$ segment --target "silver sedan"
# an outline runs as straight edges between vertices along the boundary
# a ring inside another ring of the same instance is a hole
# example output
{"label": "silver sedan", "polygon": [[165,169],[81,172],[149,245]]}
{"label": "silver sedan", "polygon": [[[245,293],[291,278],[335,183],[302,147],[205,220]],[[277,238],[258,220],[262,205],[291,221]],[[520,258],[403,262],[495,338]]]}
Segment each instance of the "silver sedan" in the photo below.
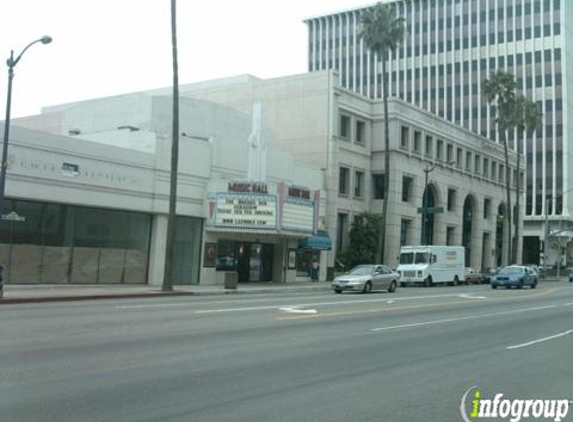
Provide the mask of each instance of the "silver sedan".
{"label": "silver sedan", "polygon": [[344,291],[359,291],[367,293],[373,290],[386,290],[389,292],[394,292],[399,282],[399,275],[386,265],[360,265],[343,275],[336,277],[332,283],[332,287],[335,293],[340,293]]}

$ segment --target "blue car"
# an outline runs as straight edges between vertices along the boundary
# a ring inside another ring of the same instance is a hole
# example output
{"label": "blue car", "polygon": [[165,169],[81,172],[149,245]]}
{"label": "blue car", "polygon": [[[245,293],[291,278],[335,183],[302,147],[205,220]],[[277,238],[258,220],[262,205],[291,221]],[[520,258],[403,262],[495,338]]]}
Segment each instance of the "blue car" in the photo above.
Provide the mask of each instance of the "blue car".
{"label": "blue car", "polygon": [[509,289],[514,286],[520,290],[523,286],[528,285],[533,289],[535,289],[538,281],[535,272],[529,268],[522,266],[513,265],[502,268],[496,275],[492,277],[490,282],[492,289],[497,289],[498,286],[504,286]]}

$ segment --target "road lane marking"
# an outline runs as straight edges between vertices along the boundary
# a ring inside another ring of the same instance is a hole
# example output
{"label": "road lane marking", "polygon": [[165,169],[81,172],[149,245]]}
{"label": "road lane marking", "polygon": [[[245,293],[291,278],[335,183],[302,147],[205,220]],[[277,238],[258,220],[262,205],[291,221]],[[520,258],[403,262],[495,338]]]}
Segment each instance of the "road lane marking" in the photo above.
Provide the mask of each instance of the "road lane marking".
{"label": "road lane marking", "polygon": [[278,309],[283,312],[289,313],[308,314],[315,314],[318,312],[314,309],[300,309],[297,307],[282,307]]}
{"label": "road lane marking", "polygon": [[552,336],[551,336],[535,340],[525,343],[512,346],[509,346],[505,349],[510,350],[511,350],[529,346],[543,342],[563,337],[573,333],[573,330],[569,330]]}
{"label": "road lane marking", "polygon": [[245,311],[264,310],[275,310],[280,308],[280,306],[275,305],[271,306],[252,307],[242,308],[228,308],[220,309],[202,310],[194,311],[195,314],[207,314],[216,313],[239,312]]}
{"label": "road lane marking", "polygon": [[566,303],[562,305],[564,306],[573,306],[573,302],[571,303]]}
{"label": "road lane marking", "polygon": [[463,320],[477,319],[503,315],[532,311],[555,308],[559,305],[549,305],[540,307],[528,308],[484,314],[471,315],[445,319],[440,320],[426,321],[415,323],[384,327],[377,328],[373,328],[372,331],[376,332],[392,330],[405,328],[409,328],[422,326],[440,324],[450,322],[455,322]]}
{"label": "road lane marking", "polygon": [[461,294],[458,296],[462,298],[473,299],[487,299],[487,297],[483,296],[473,296],[469,294]]}
{"label": "road lane marking", "polygon": [[[337,317],[344,316],[350,316],[377,313],[392,312],[408,310],[415,310],[429,308],[463,306],[469,303],[465,300],[461,301],[440,303],[434,303],[426,305],[419,305],[370,309],[355,311],[323,312],[318,313],[314,315],[284,316],[277,317],[277,320],[282,321],[289,321],[304,320],[312,318]],[[507,302],[521,299],[524,297],[514,296],[510,297],[487,298],[482,302]],[[529,298],[536,298],[548,295],[554,292],[556,289],[549,289],[549,290],[536,293],[526,297]],[[459,299],[459,293],[453,296]]]}

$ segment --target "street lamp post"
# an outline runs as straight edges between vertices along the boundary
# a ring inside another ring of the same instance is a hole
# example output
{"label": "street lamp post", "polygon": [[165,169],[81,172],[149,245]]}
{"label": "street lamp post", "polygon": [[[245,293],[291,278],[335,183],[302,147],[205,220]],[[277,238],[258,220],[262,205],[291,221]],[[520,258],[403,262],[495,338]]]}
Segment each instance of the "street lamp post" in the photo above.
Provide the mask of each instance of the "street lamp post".
{"label": "street lamp post", "polygon": [[428,244],[427,239],[426,229],[428,209],[427,202],[427,194],[429,174],[437,167],[435,165],[431,167],[428,166],[422,170],[425,172],[425,179],[423,195],[422,210],[422,218],[421,239],[421,244],[424,245]]}
{"label": "street lamp post", "polygon": [[[423,195],[422,200],[422,208],[417,211],[422,214],[421,240],[421,244],[424,245],[428,244],[426,222],[428,214],[433,214],[443,212],[443,207],[436,207],[429,209],[427,202],[429,175],[438,165],[434,165],[432,166],[426,166],[423,170],[425,174],[425,179]],[[445,163],[448,166],[452,166],[457,163],[454,161],[449,161]]]}
{"label": "street lamp post", "polygon": [[9,139],[10,120],[11,108],[12,84],[14,73],[14,68],[18,63],[28,48],[37,43],[48,44],[53,40],[50,36],[43,36],[43,37],[32,42],[26,46],[18,56],[14,60],[14,50],[11,51],[10,56],[7,60],[8,72],[8,85],[6,111],[6,115],[4,123],[4,128],[3,147],[1,160],[0,179],[0,215],[2,214],[4,206],[5,194],[5,188],[7,164],[7,158]]}

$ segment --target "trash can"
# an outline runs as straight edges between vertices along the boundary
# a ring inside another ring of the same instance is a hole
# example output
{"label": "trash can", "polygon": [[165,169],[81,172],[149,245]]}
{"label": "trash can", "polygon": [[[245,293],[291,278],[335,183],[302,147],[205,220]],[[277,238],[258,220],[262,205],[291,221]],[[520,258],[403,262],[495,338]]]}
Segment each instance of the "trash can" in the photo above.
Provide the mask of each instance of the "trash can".
{"label": "trash can", "polygon": [[238,273],[236,272],[227,272],[225,273],[224,284],[224,288],[227,289],[237,289],[238,279]]}

